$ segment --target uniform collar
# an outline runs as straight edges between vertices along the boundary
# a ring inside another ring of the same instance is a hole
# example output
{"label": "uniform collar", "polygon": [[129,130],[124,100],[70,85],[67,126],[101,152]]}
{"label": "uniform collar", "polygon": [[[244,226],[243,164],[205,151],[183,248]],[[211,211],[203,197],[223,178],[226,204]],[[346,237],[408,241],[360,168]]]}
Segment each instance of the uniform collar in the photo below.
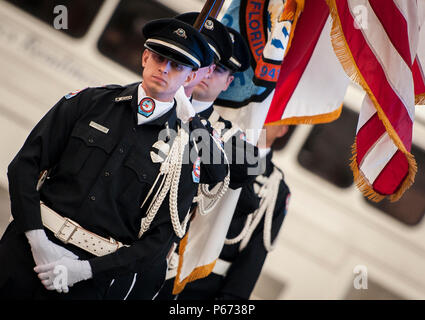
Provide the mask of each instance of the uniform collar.
{"label": "uniform collar", "polygon": [[200,101],[193,98],[192,98],[191,102],[194,109],[196,113],[200,114],[204,111],[210,108],[212,108],[213,104],[213,101],[209,102],[210,101],[204,102],[206,101]]}
{"label": "uniform collar", "polygon": [[209,119],[209,118],[213,112],[214,110],[214,108],[212,104],[211,106],[204,110],[200,112],[198,112],[198,113],[202,118]]}
{"label": "uniform collar", "polygon": [[[138,103],[138,89],[141,82],[137,82],[126,86],[124,90],[115,98],[115,103],[122,103],[128,105],[132,109],[134,116],[134,120],[137,125]],[[177,120],[176,109],[176,102],[174,98],[174,104],[172,108],[164,114],[152,121],[146,123],[143,125],[154,125],[163,126],[168,120],[169,128],[175,128]],[[125,100],[119,100],[124,99]]]}
{"label": "uniform collar", "polygon": [[259,156],[260,158],[264,158],[271,152],[271,148],[258,148],[259,152]]}

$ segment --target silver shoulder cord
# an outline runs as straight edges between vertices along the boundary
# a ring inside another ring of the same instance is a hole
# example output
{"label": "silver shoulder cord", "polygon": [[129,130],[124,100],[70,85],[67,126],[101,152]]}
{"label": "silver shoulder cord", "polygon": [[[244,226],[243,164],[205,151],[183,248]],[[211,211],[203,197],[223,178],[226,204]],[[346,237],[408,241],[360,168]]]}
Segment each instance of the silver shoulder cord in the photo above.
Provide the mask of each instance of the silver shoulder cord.
{"label": "silver shoulder cord", "polygon": [[225,245],[232,245],[241,242],[239,249],[240,252],[246,247],[254,231],[265,214],[263,232],[263,242],[265,247],[268,252],[273,250],[274,246],[271,242],[271,234],[272,220],[278,193],[280,183],[283,177],[280,171],[275,168],[271,175],[261,187],[258,194],[261,199],[259,208],[254,212],[248,215],[243,229],[239,235],[231,239],[225,239]]}
{"label": "silver shoulder cord", "polygon": [[190,217],[189,210],[181,225],[179,220],[177,199],[178,189],[180,178],[184,148],[187,144],[189,140],[189,136],[187,132],[179,127],[178,129],[178,133],[164,162],[161,164],[160,171],[154,183],[140,208],[142,208],[153,191],[160,177],[164,176],[157,191],[148,208],[146,217],[141,220],[140,230],[138,235],[139,239],[149,228],[169,190],[170,192],[169,200],[170,216],[174,231],[179,238],[183,237],[186,231],[186,227]]}

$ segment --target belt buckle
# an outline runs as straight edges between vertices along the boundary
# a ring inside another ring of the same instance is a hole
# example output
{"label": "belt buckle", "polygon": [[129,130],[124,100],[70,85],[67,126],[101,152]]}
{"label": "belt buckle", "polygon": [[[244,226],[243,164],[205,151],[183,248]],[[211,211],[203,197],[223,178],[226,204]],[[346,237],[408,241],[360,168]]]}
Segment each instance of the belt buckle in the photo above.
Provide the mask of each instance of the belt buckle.
{"label": "belt buckle", "polygon": [[[57,238],[66,244],[67,244],[73,235],[77,230],[79,226],[77,223],[72,220],[68,218],[65,218],[65,220],[60,229],[55,233],[55,237]],[[65,234],[62,232],[65,227],[68,227],[66,226],[71,226],[74,228],[67,238],[61,236]]]}

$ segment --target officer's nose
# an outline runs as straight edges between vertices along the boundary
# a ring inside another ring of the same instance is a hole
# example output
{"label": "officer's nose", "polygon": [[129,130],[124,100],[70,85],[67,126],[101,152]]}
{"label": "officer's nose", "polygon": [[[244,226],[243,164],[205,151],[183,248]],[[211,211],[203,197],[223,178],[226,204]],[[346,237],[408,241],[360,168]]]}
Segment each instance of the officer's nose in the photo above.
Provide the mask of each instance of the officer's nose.
{"label": "officer's nose", "polygon": [[171,67],[171,62],[168,60],[164,60],[159,67],[159,71],[162,73],[166,73],[166,74],[170,71]]}
{"label": "officer's nose", "polygon": [[214,65],[213,63],[212,65],[208,67],[208,71],[205,77],[205,78],[210,79],[216,67],[215,63]]}

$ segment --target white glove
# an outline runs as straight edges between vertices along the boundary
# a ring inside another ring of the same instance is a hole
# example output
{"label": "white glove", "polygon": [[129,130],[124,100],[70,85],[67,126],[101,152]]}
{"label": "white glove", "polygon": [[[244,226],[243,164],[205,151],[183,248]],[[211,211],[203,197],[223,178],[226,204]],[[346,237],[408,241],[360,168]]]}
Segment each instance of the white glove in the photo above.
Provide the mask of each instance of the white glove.
{"label": "white glove", "polygon": [[59,260],[48,264],[36,266],[34,269],[38,274],[40,280],[47,290],[55,290],[58,292],[62,292],[67,293],[72,285],[80,281],[92,278],[92,270],[88,260],[79,260],[71,259],[67,257],[64,257]]}
{"label": "white glove", "polygon": [[67,257],[72,259],[76,259],[80,258],[70,251],[66,249],[61,246],[57,245],[49,240],[43,229],[38,229],[24,232],[29,242],[35,263],[37,266],[53,262],[58,260],[63,257]]}
{"label": "white glove", "polygon": [[190,118],[193,118],[196,114],[196,113],[189,99],[186,95],[183,87],[182,85],[176,93],[175,98],[177,102],[176,113],[178,118],[184,122],[188,122]]}

